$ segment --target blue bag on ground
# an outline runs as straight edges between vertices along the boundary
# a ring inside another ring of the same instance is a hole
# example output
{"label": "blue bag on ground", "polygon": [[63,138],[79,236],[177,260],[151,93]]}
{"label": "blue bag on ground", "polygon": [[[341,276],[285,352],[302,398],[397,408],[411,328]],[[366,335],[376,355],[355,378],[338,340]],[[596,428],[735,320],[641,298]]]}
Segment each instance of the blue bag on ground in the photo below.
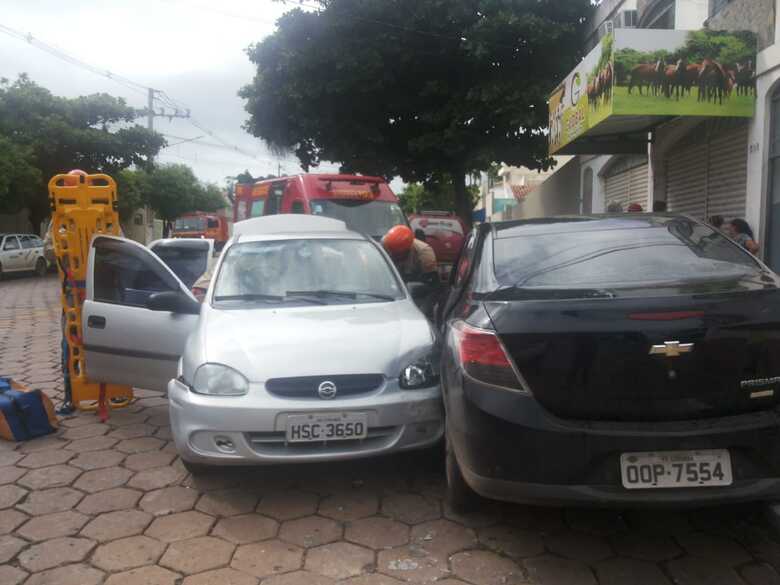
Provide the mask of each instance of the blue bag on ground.
{"label": "blue bag on ground", "polygon": [[14,441],[24,441],[54,432],[56,428],[56,420],[50,400],[39,390],[26,391],[22,388],[12,384],[8,378],[0,378],[0,437]]}

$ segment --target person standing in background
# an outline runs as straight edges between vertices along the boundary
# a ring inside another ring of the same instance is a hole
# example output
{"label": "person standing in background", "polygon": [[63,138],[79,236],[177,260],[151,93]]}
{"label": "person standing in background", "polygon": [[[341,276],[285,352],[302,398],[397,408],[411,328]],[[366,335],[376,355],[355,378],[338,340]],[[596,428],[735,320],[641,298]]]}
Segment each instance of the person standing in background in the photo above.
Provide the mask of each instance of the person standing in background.
{"label": "person standing in background", "polygon": [[745,220],[737,218],[732,220],[725,225],[725,233],[728,235],[744,248],[755,255],[759,252],[759,246],[755,240],[753,232],[749,225]]}

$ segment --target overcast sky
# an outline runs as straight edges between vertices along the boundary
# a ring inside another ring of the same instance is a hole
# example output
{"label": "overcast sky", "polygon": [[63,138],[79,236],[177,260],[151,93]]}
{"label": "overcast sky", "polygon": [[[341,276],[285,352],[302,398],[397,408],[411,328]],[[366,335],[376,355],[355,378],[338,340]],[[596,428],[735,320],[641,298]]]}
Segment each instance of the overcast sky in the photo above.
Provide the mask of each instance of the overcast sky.
{"label": "overcast sky", "polygon": [[[190,106],[194,119],[223,140],[255,155],[249,156],[227,149],[192,143],[168,147],[159,156],[160,162],[182,162],[191,166],[200,179],[224,184],[226,177],[248,168],[254,176],[276,172],[279,161],[285,174],[296,172],[300,169],[293,157],[280,161],[257,139],[244,132],[241,126],[247,116],[237,90],[252,80],[254,70],[244,51],[246,47],[272,33],[277,18],[296,4],[261,0],[61,0],[0,0],[0,24],[34,37],[90,64],[123,76],[140,84],[162,90],[176,100]],[[103,91],[124,98],[134,107],[146,107],[146,95],[67,63],[23,41],[0,32],[0,77],[14,78],[23,72],[56,94],[70,97]],[[167,135],[171,145],[183,138],[203,137],[202,142],[219,143],[218,139],[208,135],[187,121],[155,118],[155,129]],[[322,170],[331,171],[334,166],[323,166]]]}

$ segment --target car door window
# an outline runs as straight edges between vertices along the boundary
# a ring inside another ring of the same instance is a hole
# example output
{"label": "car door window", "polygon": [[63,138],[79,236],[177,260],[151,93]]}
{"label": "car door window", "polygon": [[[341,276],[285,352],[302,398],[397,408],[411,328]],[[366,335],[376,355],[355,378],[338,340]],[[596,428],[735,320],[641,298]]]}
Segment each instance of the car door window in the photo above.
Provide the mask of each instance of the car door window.
{"label": "car door window", "polygon": [[19,239],[21,246],[22,249],[30,249],[35,247],[34,241],[33,241],[32,237],[28,236],[20,236]]}
{"label": "car door window", "polygon": [[468,237],[462,248],[459,259],[455,268],[451,274],[451,285],[455,288],[460,288],[466,279],[470,270],[473,260],[476,247],[476,238],[473,231]]}
{"label": "car door window", "polygon": [[3,247],[3,251],[9,251],[16,250],[20,249],[20,245],[16,236],[7,236],[4,243]]}
{"label": "car door window", "polygon": [[143,247],[137,246],[126,241],[107,238],[102,238],[94,242],[93,297],[95,301],[122,305],[144,307],[149,297],[154,293],[181,290],[180,282],[171,275],[154,255]]}

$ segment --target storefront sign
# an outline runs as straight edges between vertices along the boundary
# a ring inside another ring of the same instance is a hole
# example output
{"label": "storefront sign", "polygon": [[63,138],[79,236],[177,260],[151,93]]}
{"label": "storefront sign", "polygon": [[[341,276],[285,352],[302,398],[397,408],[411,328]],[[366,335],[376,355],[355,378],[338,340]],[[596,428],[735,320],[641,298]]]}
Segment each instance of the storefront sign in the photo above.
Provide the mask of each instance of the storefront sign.
{"label": "storefront sign", "polygon": [[[619,29],[602,38],[601,42],[553,92],[549,101],[549,154],[572,152],[602,153],[603,145],[613,145],[623,136],[647,130],[667,116],[753,117],[755,107],[755,82],[756,38],[753,32],[689,31],[642,29]],[[583,143],[593,143],[593,149],[588,151]]]}

